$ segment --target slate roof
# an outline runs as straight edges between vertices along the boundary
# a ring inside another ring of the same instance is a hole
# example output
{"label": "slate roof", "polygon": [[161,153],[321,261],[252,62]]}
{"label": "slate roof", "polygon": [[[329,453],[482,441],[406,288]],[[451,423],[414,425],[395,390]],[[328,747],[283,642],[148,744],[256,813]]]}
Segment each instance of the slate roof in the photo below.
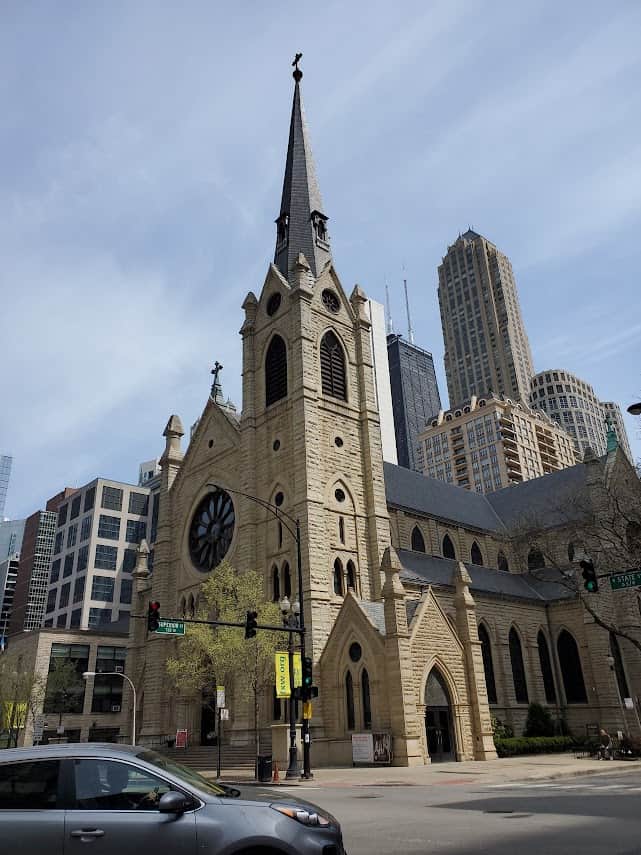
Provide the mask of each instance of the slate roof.
{"label": "slate roof", "polygon": [[296,80],[294,93],[280,213],[288,215],[288,239],[281,245],[277,243],[274,262],[286,280],[300,252],[304,254],[314,276],[318,277],[326,261],[331,257],[327,240],[323,245],[317,241],[311,215],[315,210],[323,214],[323,206],[312,153],[301,94],[299,76]]}
{"label": "slate roof", "polygon": [[[562,599],[572,599],[575,594],[554,580],[556,574],[553,570],[546,579],[537,578],[530,574],[518,574],[470,564],[465,564],[472,580],[470,588],[472,594],[478,593],[524,600],[543,602]],[[429,584],[444,587],[454,587],[453,576],[457,563],[454,559],[447,559],[407,550],[397,550],[403,569],[400,575],[402,581],[425,586]]]}
{"label": "slate roof", "polygon": [[504,525],[485,496],[439,480],[427,477],[403,467],[384,462],[384,471],[386,495],[388,504],[463,525],[488,531],[504,532]]}
{"label": "slate roof", "polygon": [[359,605],[379,632],[384,635],[385,633],[384,606],[383,602],[376,602],[361,600],[359,600]]}
{"label": "slate roof", "polygon": [[384,469],[386,496],[389,505],[470,527],[506,535],[520,523],[525,521],[545,527],[560,525],[581,516],[581,505],[571,502],[572,498],[580,495],[585,487],[587,470],[583,463],[488,494],[481,494],[435,479],[427,477],[407,469],[385,462]]}

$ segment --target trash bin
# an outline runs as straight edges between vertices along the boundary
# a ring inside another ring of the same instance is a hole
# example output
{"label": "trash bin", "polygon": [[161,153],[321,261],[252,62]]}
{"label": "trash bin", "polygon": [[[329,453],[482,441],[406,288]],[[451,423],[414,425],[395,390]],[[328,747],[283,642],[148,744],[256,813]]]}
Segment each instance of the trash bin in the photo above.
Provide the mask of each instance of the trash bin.
{"label": "trash bin", "polygon": [[258,781],[263,783],[272,781],[272,755],[258,755],[257,760],[257,777]]}

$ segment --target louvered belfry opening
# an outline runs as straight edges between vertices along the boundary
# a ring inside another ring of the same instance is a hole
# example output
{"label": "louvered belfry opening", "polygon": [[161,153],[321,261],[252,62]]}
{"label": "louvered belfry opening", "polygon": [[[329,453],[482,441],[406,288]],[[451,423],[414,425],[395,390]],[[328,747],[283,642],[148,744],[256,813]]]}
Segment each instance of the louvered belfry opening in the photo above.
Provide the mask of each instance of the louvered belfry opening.
{"label": "louvered belfry opening", "polygon": [[267,352],[265,363],[265,385],[266,407],[287,396],[287,355],[285,341],[279,336],[275,334],[270,343]]}
{"label": "louvered belfry opening", "polygon": [[320,348],[320,353],[322,388],[323,393],[343,400],[347,400],[346,387],[345,356],[337,336],[330,330],[323,337]]}

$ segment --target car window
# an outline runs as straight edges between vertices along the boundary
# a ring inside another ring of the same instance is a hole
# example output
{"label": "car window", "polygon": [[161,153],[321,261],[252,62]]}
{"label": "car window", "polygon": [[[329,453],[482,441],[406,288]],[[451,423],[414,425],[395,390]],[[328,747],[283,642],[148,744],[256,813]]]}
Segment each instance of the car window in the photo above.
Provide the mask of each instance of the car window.
{"label": "car window", "polygon": [[57,792],[59,764],[59,760],[44,760],[40,761],[24,761],[12,764],[0,764],[0,810],[9,809],[15,810],[19,809],[32,810],[53,809],[57,808]]}
{"label": "car window", "polygon": [[157,810],[160,797],[172,789],[168,783],[152,774],[128,764],[104,758],[74,760],[74,772],[76,799],[76,808],[83,810]]}
{"label": "car window", "polygon": [[150,764],[155,766],[160,770],[164,770],[178,777],[186,783],[190,784],[203,792],[223,797],[229,795],[226,789],[207,779],[200,775],[192,769],[174,761],[167,757],[159,754],[151,749],[145,749],[136,756]]}

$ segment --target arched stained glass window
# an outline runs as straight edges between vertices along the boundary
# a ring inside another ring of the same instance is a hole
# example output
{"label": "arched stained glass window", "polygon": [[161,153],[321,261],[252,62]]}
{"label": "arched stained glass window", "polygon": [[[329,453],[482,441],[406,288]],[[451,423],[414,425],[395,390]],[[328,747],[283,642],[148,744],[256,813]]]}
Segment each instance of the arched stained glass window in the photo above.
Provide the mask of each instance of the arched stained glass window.
{"label": "arched stained glass window", "polygon": [[266,407],[287,396],[287,355],[285,342],[280,336],[274,335],[268,347],[265,362],[265,385]]}
{"label": "arched stained glass window", "polygon": [[456,556],[453,542],[448,534],[443,537],[442,548],[443,557],[452,559],[456,559]]}
{"label": "arched stained glass window", "polygon": [[411,548],[413,551],[425,553],[426,552],[425,543],[422,533],[419,527],[415,526],[412,531],[411,538]]}
{"label": "arched stained glass window", "polygon": [[557,641],[557,647],[559,662],[567,703],[587,703],[587,697],[578,649],[575,639],[567,630],[563,630],[560,634]]}
{"label": "arched stained glass window", "polygon": [[556,703],[556,693],[552,668],[548,644],[545,635],[540,630],[537,637],[537,643],[539,659],[543,681],[546,701],[549,703]]}
{"label": "arched stained glass window", "polygon": [[540,550],[534,547],[530,549],[528,556],[528,570],[532,571],[544,568],[545,564],[544,556]]}
{"label": "arched stained glass window", "polygon": [[355,591],[356,589],[356,578],[355,565],[350,559],[346,564],[347,578],[348,589],[349,588]]}
{"label": "arched stained glass window", "polygon": [[517,703],[528,703],[528,692],[521,643],[518,633],[512,628],[509,634],[509,647],[513,680],[515,696]]}
{"label": "arched stained glass window", "polygon": [[291,576],[290,567],[287,561],[282,566],[283,588],[284,595],[290,598],[292,593]]}
{"label": "arched stained glass window", "polygon": [[346,371],[344,351],[335,333],[330,330],[322,337],[320,348],[320,358],[322,389],[324,394],[343,400],[347,400]]}
{"label": "arched stained glass window", "polygon": [[333,571],[333,586],[334,594],[338,596],[343,596],[344,593],[343,588],[343,566],[341,560],[337,558],[335,559]]}
{"label": "arched stained glass window", "polygon": [[361,680],[362,700],[363,729],[367,730],[371,730],[372,724],[369,677],[366,668],[362,672]]}
{"label": "arched stained glass window", "polygon": [[497,704],[497,695],[491,647],[489,634],[484,624],[481,623],[478,628],[478,634],[481,644],[481,648],[485,677],[488,700],[490,704]]}
{"label": "arched stained glass window", "polygon": [[280,598],[280,577],[278,568],[275,565],[272,570],[272,598],[273,602],[279,602]]}
{"label": "arched stained glass window", "polygon": [[505,572],[509,572],[509,564],[507,559],[503,551],[499,550],[497,557],[497,567],[499,571]]}
{"label": "arched stained glass window", "polygon": [[353,689],[353,681],[351,673],[348,672],[345,679],[346,710],[347,716],[347,730],[355,730],[354,694]]}
{"label": "arched stained glass window", "polygon": [[621,699],[630,697],[629,689],[617,636],[612,632],[610,632],[610,651],[614,661],[614,666],[619,692]]}
{"label": "arched stained glass window", "polygon": [[476,565],[483,566],[483,557],[478,542],[474,541],[471,548],[471,562]]}

